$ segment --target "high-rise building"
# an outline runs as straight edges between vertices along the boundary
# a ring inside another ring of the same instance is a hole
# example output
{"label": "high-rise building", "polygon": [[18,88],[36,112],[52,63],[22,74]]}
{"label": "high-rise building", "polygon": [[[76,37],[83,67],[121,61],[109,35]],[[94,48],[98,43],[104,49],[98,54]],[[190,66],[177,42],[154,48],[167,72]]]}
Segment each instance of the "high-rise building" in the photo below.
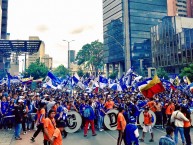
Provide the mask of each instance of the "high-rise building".
{"label": "high-rise building", "polygon": [[135,70],[142,69],[147,70],[147,68],[152,66],[151,42],[150,39],[150,28],[158,23],[163,17],[167,15],[167,0],[145,0],[147,1],[141,0],[103,0],[103,24],[104,46],[104,61],[106,65],[106,71],[108,77],[109,67],[111,64],[114,71],[117,67],[119,70],[119,78],[122,74],[122,71],[129,69],[129,67],[133,67]]}
{"label": "high-rise building", "polygon": [[167,0],[168,12],[168,16],[174,16],[189,17],[193,17],[193,0]]}
{"label": "high-rise building", "polygon": [[52,69],[53,65],[53,58],[46,54],[41,58],[41,62],[45,64],[49,69]]}
{"label": "high-rise building", "polygon": [[[42,41],[38,52],[33,54],[29,54],[27,58],[26,59],[26,68],[28,68],[28,67],[31,63],[37,61],[35,60],[39,59],[41,63],[42,58],[45,54],[45,43]],[[35,36],[30,36],[29,39],[29,40],[33,41],[31,40],[40,40],[39,37]]]}
{"label": "high-rise building", "polygon": [[193,18],[181,17],[176,16],[174,17],[166,16],[168,17],[164,17],[162,21],[157,25],[151,28],[151,35],[152,50],[153,60],[153,66],[157,67],[158,68],[164,68],[168,73],[173,74],[179,74],[181,69],[185,66],[193,62]]}
{"label": "high-rise building", "polygon": [[75,61],[75,50],[69,50],[70,54],[70,63],[74,63]]}
{"label": "high-rise building", "polygon": [[193,0],[187,0],[187,17],[189,17],[193,18]]}
{"label": "high-rise building", "polygon": [[1,0],[2,12],[1,28],[1,39],[6,39],[7,35],[7,26],[8,12],[8,0]]}

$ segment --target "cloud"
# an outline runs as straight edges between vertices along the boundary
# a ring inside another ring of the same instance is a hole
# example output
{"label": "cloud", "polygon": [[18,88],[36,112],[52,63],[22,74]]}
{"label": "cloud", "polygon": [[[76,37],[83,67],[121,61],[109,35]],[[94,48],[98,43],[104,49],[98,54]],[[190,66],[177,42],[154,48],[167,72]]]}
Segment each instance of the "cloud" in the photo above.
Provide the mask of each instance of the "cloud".
{"label": "cloud", "polygon": [[77,34],[83,33],[85,31],[89,30],[93,28],[93,25],[85,25],[83,26],[82,26],[75,28],[71,31],[70,30],[70,34],[74,35]]}
{"label": "cloud", "polygon": [[36,30],[39,32],[44,32],[48,31],[49,28],[45,25],[44,24],[36,26]]}

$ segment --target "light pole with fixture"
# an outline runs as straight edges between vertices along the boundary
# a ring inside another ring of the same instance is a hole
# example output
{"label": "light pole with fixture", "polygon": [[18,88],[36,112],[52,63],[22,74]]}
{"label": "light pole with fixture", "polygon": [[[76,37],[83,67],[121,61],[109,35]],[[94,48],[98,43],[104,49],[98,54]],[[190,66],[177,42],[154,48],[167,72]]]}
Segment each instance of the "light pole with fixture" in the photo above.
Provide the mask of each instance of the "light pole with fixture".
{"label": "light pole with fixture", "polygon": [[62,40],[68,42],[68,70],[70,70],[70,42],[75,41],[75,40],[68,41],[66,40]]}

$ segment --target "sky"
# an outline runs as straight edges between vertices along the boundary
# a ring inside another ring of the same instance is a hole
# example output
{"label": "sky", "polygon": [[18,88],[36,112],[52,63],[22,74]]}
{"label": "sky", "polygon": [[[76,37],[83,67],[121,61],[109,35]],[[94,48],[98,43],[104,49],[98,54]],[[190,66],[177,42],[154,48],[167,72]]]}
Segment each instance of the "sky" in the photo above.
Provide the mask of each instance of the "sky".
{"label": "sky", "polygon": [[45,41],[45,52],[50,55],[53,59],[53,67],[56,67],[62,64],[67,67],[67,55],[68,43],[62,40],[66,40],[69,41],[74,40],[76,41],[70,42],[70,49],[76,51],[76,53],[81,49],[83,45],[91,42],[96,40],[103,41],[102,37],[103,37],[102,6],[102,0],[9,0],[8,11],[8,33],[10,33],[10,40],[14,40],[18,39],[23,40],[28,40],[30,36],[39,36],[40,40]]}

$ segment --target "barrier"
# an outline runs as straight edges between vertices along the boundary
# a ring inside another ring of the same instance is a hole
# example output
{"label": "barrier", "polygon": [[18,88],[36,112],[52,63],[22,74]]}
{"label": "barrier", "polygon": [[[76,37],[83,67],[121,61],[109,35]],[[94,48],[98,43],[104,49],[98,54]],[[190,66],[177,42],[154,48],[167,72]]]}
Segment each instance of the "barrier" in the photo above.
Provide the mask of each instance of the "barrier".
{"label": "barrier", "polygon": [[65,131],[69,133],[73,133],[77,131],[79,129],[80,129],[82,122],[82,118],[80,114],[75,111],[69,111],[68,113],[67,120],[67,124],[66,122],[67,126],[65,127]]}
{"label": "barrier", "polygon": [[[143,121],[144,123],[144,115],[143,114],[144,110],[142,111],[141,112],[139,116],[139,123],[141,126],[142,128],[144,126]],[[150,113],[152,116],[153,114],[154,120],[153,124],[152,122],[152,127],[155,125],[156,121],[156,116],[154,112],[150,110],[147,112]]]}
{"label": "barrier", "polygon": [[112,109],[110,110],[106,113],[106,114],[104,118],[104,123],[106,127],[110,130],[116,130],[117,126],[117,118],[118,110]]}

